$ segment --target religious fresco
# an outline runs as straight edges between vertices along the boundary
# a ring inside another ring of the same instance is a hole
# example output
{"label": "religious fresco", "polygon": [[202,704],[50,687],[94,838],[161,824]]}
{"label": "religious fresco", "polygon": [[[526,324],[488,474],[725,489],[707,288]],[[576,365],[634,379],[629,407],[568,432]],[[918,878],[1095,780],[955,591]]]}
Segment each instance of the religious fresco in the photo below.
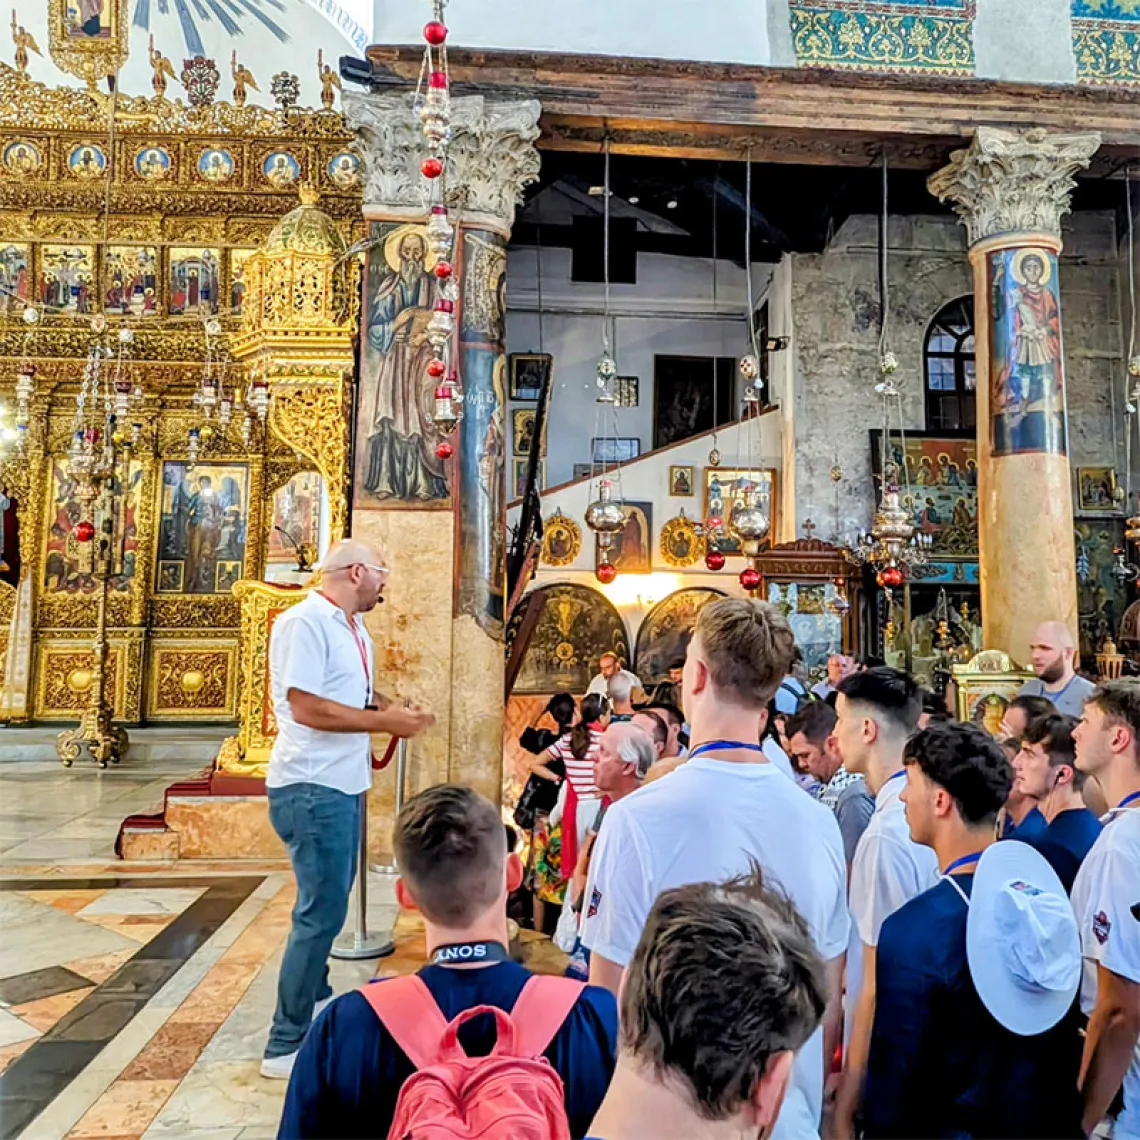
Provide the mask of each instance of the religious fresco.
{"label": "religious fresco", "polygon": [[89,143],[83,143],[72,148],[67,157],[67,166],[70,173],[76,178],[87,181],[102,177],[106,164],[106,155],[100,146]]}
{"label": "religious fresco", "polygon": [[40,302],[52,308],[67,312],[87,314],[95,307],[91,295],[95,279],[95,255],[93,247],[85,245],[44,244],[40,248],[40,277],[38,295]]}
{"label": "religious fresco", "polygon": [[326,167],[329,178],[338,186],[347,189],[355,187],[359,182],[359,158],[351,152],[340,152],[331,159]]}
{"label": "religious fresco", "polygon": [[282,188],[292,185],[300,178],[300,165],[297,159],[290,153],[277,151],[269,154],[262,164],[262,172],[268,181],[276,188]]}
{"label": "religious fresco", "polygon": [[[434,383],[425,370],[433,354],[425,333],[438,292],[432,271],[435,262],[421,225],[376,222],[372,227],[373,247],[370,251],[365,284],[365,321],[359,389],[354,508],[386,506],[450,506],[446,464],[434,454],[441,436],[432,419]],[[464,372],[464,383],[472,392],[471,379]]]}
{"label": "religious fresco", "polygon": [[1135,84],[1140,82],[1140,5],[1134,0],[1071,0],[1073,54],[1075,58],[1078,82],[1094,84]]}
{"label": "religious fresco", "polygon": [[8,313],[22,311],[30,298],[30,283],[29,246],[25,243],[8,243],[0,246],[0,315]]}
{"label": "religious fresco", "polygon": [[684,659],[699,613],[708,603],[726,595],[714,588],[698,587],[679,590],[669,595],[650,610],[638,629],[632,670],[646,687],[667,680],[670,664]]}
{"label": "religious fresco", "polygon": [[266,561],[268,565],[296,565],[298,548],[304,545],[311,547],[314,558],[319,548],[321,514],[322,478],[318,472],[299,472],[274,493],[272,521],[269,535]]}
{"label": "religious fresco", "polygon": [[1038,452],[1066,454],[1064,386],[1057,257],[1045,248],[996,249],[987,256],[990,303],[990,386],[991,439],[994,456]]}
{"label": "religious fresco", "polygon": [[[978,556],[978,469],[974,436],[926,436],[919,433],[908,433],[905,438],[905,453],[898,437],[891,437],[891,458],[902,473],[900,478],[904,489],[900,497],[901,504],[910,511],[913,524],[919,532],[931,536],[931,560],[976,560]],[[871,431],[873,472],[877,485],[882,476],[881,429]]]}
{"label": "religious fresco", "polygon": [[471,229],[461,233],[462,297],[459,336],[459,373],[464,383],[464,414],[458,428],[456,452],[459,526],[457,546],[457,611],[472,616],[486,633],[501,640],[505,618],[506,508],[506,459],[508,446],[505,423],[507,361],[504,350],[506,249],[504,239],[491,231]]}
{"label": "religious fresco", "polygon": [[790,11],[793,46],[800,66],[915,72],[931,74],[972,75],[974,71],[973,21],[976,9],[975,0],[872,0],[856,5],[847,0],[791,0]]}
{"label": "religious fresco", "polygon": [[758,493],[758,504],[770,518],[769,537],[760,543],[761,551],[771,546],[771,535],[778,531],[777,519],[778,501],[776,490],[776,473],[774,469],[759,468],[743,469],[720,467],[705,467],[704,472],[705,488],[704,517],[717,516],[724,520],[723,538],[718,539],[718,550],[727,555],[742,554],[740,542],[730,531],[729,523],[733,507],[743,501],[744,490],[752,486]]}
{"label": "religious fresco", "polygon": [[84,520],[106,529],[112,522],[117,545],[112,552],[112,571],[109,581],[111,591],[123,593],[128,591],[135,574],[138,546],[137,520],[143,469],[141,462],[132,461],[126,470],[127,493],[118,499],[121,519],[102,518],[97,510],[91,518],[75,496],[76,484],[66,473],[64,461],[53,460],[48,515],[48,525],[44,556],[43,590],[45,594],[93,594],[98,584],[92,570],[96,543],[80,543],[73,534],[75,526]]}
{"label": "religious fresco", "polygon": [[568,692],[581,697],[598,669],[598,662],[603,653],[614,651],[623,661],[629,659],[629,642],[624,623],[617,609],[599,592],[584,585],[559,584],[537,588],[523,598],[512,614],[511,625],[515,625],[527,607],[544,602],[542,613],[534,629],[512,691],[518,695]]}
{"label": "religious fresco", "polygon": [[35,173],[44,166],[43,154],[39,146],[27,140],[18,139],[6,144],[0,152],[0,163],[5,171],[20,177]]}
{"label": "religious fresco", "polygon": [[625,517],[625,522],[621,530],[615,533],[607,557],[603,555],[595,539],[596,565],[608,560],[621,574],[638,573],[649,573],[652,569],[653,531],[652,527],[653,511],[653,502],[636,502],[626,501],[621,504]]}
{"label": "religious fresco", "polygon": [[169,461],[163,463],[161,506],[156,564],[156,591],[192,594],[225,593],[240,574],[245,555],[249,473],[247,463],[209,463],[192,465]]}
{"label": "religious fresco", "polygon": [[218,305],[220,251],[215,248],[189,247],[172,247],[169,251],[168,311],[172,315],[210,315],[218,313]]}
{"label": "religious fresco", "polygon": [[1123,519],[1076,520],[1074,525],[1077,560],[1079,650],[1083,665],[1092,665],[1096,653],[1106,637],[1113,636],[1118,629],[1129,602],[1128,586],[1114,578],[1115,552],[1125,547]]}
{"label": "religious fresco", "polygon": [[172,162],[170,154],[165,148],[154,146],[147,146],[139,150],[134,159],[134,168],[136,173],[146,181],[159,181],[165,178],[169,174]]}
{"label": "religious fresco", "polygon": [[103,266],[104,283],[103,306],[105,312],[118,315],[153,316],[157,313],[158,257],[157,249],[152,246],[108,246],[104,253]]}
{"label": "religious fresco", "polygon": [[196,167],[199,176],[206,181],[219,184],[227,181],[234,175],[235,165],[232,154],[225,149],[212,147],[203,151],[198,159]]}

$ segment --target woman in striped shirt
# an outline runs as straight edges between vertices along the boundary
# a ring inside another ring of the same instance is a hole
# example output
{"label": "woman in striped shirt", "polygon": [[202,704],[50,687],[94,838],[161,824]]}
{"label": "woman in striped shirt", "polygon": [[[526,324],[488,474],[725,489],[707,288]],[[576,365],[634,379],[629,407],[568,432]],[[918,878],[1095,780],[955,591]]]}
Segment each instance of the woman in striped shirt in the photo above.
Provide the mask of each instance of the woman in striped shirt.
{"label": "woman in striped shirt", "polygon": [[601,797],[594,780],[594,763],[598,750],[598,743],[611,714],[608,699],[598,694],[589,694],[581,701],[580,719],[572,731],[561,738],[544,755],[550,759],[561,761],[566,773],[557,804],[551,815],[551,825],[561,822],[562,839],[561,852],[561,876],[564,881],[571,879],[576,862],[578,849],[585,838],[586,831],[596,814]]}

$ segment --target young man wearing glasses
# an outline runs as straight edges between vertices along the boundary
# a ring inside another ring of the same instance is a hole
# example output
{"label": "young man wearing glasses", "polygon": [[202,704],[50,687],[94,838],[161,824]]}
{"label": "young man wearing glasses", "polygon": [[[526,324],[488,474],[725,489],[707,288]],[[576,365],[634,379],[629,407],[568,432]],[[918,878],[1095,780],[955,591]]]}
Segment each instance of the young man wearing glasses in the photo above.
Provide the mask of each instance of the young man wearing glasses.
{"label": "young man wearing glasses", "polygon": [[280,972],[277,1005],[261,1072],[264,1077],[287,1080],[316,1006],[332,998],[326,959],[345,920],[359,843],[360,803],[371,784],[371,733],[410,738],[435,722],[426,709],[397,707],[373,688],[373,647],[361,616],[379,605],[389,573],[379,549],[348,538],[333,545],[322,562],[320,586],[275,620],[270,641],[270,683],[277,730],[266,780],[271,825],[286,845],[297,881],[297,900]]}

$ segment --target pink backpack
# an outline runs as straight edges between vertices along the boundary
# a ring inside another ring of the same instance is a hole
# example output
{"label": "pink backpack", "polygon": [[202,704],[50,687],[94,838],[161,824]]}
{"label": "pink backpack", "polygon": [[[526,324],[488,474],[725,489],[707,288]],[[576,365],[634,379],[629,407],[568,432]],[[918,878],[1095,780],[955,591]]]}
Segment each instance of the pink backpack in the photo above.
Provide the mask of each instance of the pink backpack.
{"label": "pink backpack", "polygon": [[[510,1014],[494,1006],[482,1005],[465,1010],[448,1024],[426,984],[414,974],[365,986],[359,990],[380,1018],[385,1028],[417,1070],[403,1083],[397,1101],[388,1140],[570,1140],[562,1079],[543,1055],[582,992],[583,983],[557,977],[534,976],[525,984]],[[468,1057],[458,1040],[459,1026],[482,1013],[495,1017],[498,1038],[492,1053],[483,1057]]]}

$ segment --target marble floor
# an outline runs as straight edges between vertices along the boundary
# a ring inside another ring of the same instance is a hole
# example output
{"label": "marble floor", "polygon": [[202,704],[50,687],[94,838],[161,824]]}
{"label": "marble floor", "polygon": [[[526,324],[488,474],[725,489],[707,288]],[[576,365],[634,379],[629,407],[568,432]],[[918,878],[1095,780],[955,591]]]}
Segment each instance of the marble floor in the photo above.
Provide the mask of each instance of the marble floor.
{"label": "marble floor", "polygon": [[[43,762],[0,763],[0,1132],[0,1140],[86,1138],[114,1140],[251,1140],[275,1136],[286,1085],[261,1078],[258,1069],[274,1005],[277,975],[295,893],[287,863],[194,862],[148,864],[117,862],[110,851],[121,817],[152,805],[170,781],[193,774],[170,760],[102,771],[78,767],[66,773]],[[331,982],[338,993],[361,985],[377,972],[411,973],[424,961],[423,931],[415,917],[398,912],[391,875],[369,874],[368,926],[373,931],[392,931],[397,951],[387,959],[330,963]],[[545,940],[525,935],[524,955],[535,968],[560,971],[564,959]]]}

